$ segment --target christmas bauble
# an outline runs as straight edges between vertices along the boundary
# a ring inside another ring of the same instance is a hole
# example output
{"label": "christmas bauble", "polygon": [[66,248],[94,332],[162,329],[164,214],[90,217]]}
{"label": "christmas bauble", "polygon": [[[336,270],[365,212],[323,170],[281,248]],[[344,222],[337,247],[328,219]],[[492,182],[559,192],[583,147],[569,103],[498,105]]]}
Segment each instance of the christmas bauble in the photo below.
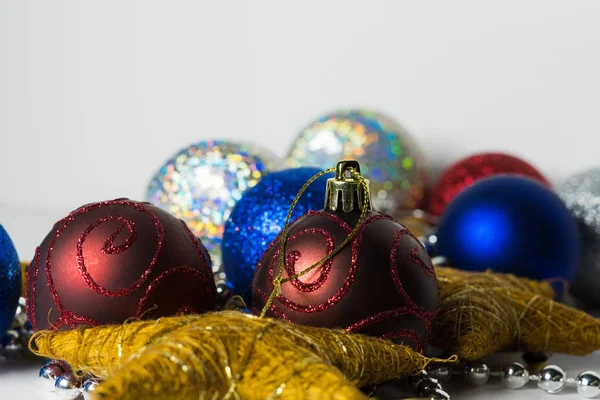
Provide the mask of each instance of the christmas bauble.
{"label": "christmas bauble", "polygon": [[[303,275],[281,284],[281,295],[275,297],[268,311],[268,315],[307,325],[344,328],[349,331],[390,338],[422,350],[427,346],[431,322],[438,308],[438,287],[431,261],[419,241],[413,237],[407,229],[385,214],[369,211],[361,224],[356,237],[340,252],[329,261]],[[345,240],[359,221],[361,199],[365,197],[355,179],[342,178],[337,173],[336,178],[328,180],[326,210],[308,212],[290,225],[285,248],[283,278],[291,277],[323,259]],[[263,308],[274,288],[273,280],[280,270],[280,235],[265,252],[257,268],[253,283],[253,306],[256,312]]]}
{"label": "christmas bauble", "polygon": [[426,182],[426,170],[423,156],[420,150],[409,134],[398,124],[380,113],[364,110],[342,110],[321,117],[307,125],[295,139],[287,155],[286,164],[291,167],[314,166],[324,169],[331,168],[340,159],[355,159],[361,163],[364,175],[369,177],[375,210],[394,216],[403,208],[416,208],[423,199]]}
{"label": "christmas bauble", "polygon": [[84,205],[56,223],[38,248],[28,271],[28,316],[36,330],[70,328],[80,325],[96,326],[100,324],[121,323],[130,318],[154,318],[181,313],[199,313],[214,308],[215,289],[209,256],[201,242],[192,234],[183,221],[150,204],[123,199]]}
{"label": "christmas bauble", "polygon": [[594,168],[571,177],[560,189],[559,195],[576,218],[581,242],[581,267],[570,286],[571,293],[588,308],[600,308],[600,168]]}
{"label": "christmas bauble", "polygon": [[15,315],[20,295],[21,279],[21,271],[19,259],[14,245],[5,229],[0,224],[0,337],[4,334],[11,324]]}
{"label": "christmas bauble", "polygon": [[528,178],[513,176],[498,175],[480,180],[464,190],[451,201],[441,217],[438,228],[437,237],[438,254],[447,257],[455,268],[470,270],[484,270],[488,269],[538,279],[558,277],[571,279],[579,265],[579,241],[575,220],[557,195],[545,186]]}
{"label": "christmas bauble", "polygon": [[[289,169],[268,174],[255,186],[247,191],[237,203],[233,209],[225,225],[225,230],[222,243],[223,265],[229,283],[235,293],[242,295],[250,294],[250,289],[255,268],[264,252],[270,244],[282,230],[290,207],[296,195],[305,183],[321,170],[311,167]],[[292,218],[296,219],[308,211],[322,208],[327,177],[323,176],[307,189],[300,198],[293,211]]]}
{"label": "christmas bauble", "polygon": [[451,165],[443,171],[433,187],[429,196],[427,210],[430,214],[441,215],[448,204],[456,195],[476,181],[485,177],[500,174],[511,174],[529,177],[542,183],[548,185],[547,181],[541,173],[531,165],[525,161],[511,155],[500,153],[480,153],[462,159]]}
{"label": "christmas bauble", "polygon": [[264,174],[275,167],[277,159],[273,154],[257,146],[238,142],[208,140],[199,142],[182,149],[162,165],[152,178],[148,188],[146,197],[148,201],[184,220],[195,236],[200,238],[206,246],[212,258],[214,271],[218,279],[225,278],[221,275],[221,242],[225,222],[228,218],[232,208],[246,190],[256,185]]}

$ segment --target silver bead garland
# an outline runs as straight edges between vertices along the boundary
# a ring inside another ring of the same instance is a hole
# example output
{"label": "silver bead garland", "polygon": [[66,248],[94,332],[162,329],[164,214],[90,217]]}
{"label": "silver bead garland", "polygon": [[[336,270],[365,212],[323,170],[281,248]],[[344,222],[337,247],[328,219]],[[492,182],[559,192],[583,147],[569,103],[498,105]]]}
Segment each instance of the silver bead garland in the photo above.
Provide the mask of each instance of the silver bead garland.
{"label": "silver bead garland", "polygon": [[[536,382],[537,386],[544,391],[552,394],[559,393],[568,386],[576,386],[578,393],[584,398],[600,398],[600,374],[593,371],[583,371],[576,378],[568,377],[560,367],[555,365],[547,365],[537,374],[531,375],[524,365],[516,362],[505,365],[501,371],[490,371],[486,364],[476,362],[465,365],[463,371],[455,374],[462,374],[467,382],[474,386],[480,386],[486,383],[490,377],[499,377],[505,387],[516,390],[524,387],[530,382]],[[428,368],[426,373],[422,375],[417,387],[434,388],[445,394],[439,382],[435,377],[444,377],[448,380],[452,373],[447,366],[438,366]],[[421,396],[431,396],[433,391],[416,391]],[[436,397],[440,399],[450,399],[446,393],[446,397]]]}

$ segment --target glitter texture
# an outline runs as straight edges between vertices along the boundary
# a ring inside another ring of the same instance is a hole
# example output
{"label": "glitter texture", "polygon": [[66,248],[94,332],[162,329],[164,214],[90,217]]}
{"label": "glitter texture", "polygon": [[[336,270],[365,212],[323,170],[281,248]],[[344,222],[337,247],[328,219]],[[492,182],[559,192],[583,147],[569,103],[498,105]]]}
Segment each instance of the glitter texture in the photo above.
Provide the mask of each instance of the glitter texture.
{"label": "glitter texture", "polygon": [[[224,268],[228,281],[234,292],[241,295],[249,292],[255,267],[271,242],[276,238],[283,228],[287,214],[294,199],[301,188],[309,179],[321,170],[305,166],[304,168],[290,169],[272,173],[266,176],[254,187],[246,192],[233,209],[229,218],[226,222],[222,245],[223,262]],[[308,211],[322,208],[324,203],[326,180],[333,175],[325,175],[313,183],[301,197],[292,214],[292,221]]]}
{"label": "glitter texture", "polygon": [[600,308],[600,168],[594,168],[571,177],[559,190],[559,194],[567,206],[573,213],[577,220],[581,243],[581,266],[570,288],[573,295],[583,302],[586,307]]}
{"label": "glitter texture", "polygon": [[170,315],[183,307],[200,312],[213,309],[216,290],[208,254],[199,241],[181,220],[150,204],[122,199],[84,205],[56,223],[36,252],[35,258],[28,269],[27,312],[34,330],[72,328],[82,324],[92,326],[108,323],[119,323],[131,317],[137,318]]}
{"label": "glitter texture", "polygon": [[374,209],[396,217],[401,209],[418,207],[423,199],[426,180],[426,172],[424,160],[421,152],[410,136],[400,125],[381,114],[365,110],[347,110],[335,112],[317,119],[302,130],[293,143],[286,159],[286,164],[292,167],[305,166],[315,166],[324,169],[333,167],[339,160],[355,159],[361,163],[361,172],[370,182],[373,205]]}
{"label": "glitter texture", "polygon": [[209,252],[213,262],[213,270],[217,275],[217,279],[222,279],[221,244],[225,222],[229,217],[232,208],[246,190],[256,185],[266,172],[273,169],[277,161],[275,156],[262,148],[243,143],[210,140],[196,143],[181,150],[163,164],[153,177],[148,188],[146,198],[155,205],[184,220],[195,236],[201,239]]}
{"label": "glitter texture", "polygon": [[[430,336],[431,326],[430,321],[436,316],[439,295],[437,283],[431,262],[420,242],[405,228],[388,215],[374,212],[369,212],[359,228],[355,238],[334,257],[307,274],[282,283],[280,293],[270,305],[268,315],[307,325],[345,328],[350,332],[381,336],[400,342],[408,342],[416,348],[424,348]],[[352,230],[351,224],[343,219],[348,214],[336,214],[326,211],[310,211],[291,224],[286,243],[286,264],[282,276],[285,280],[331,253]],[[253,307],[258,310],[265,306],[270,293],[275,289],[274,280],[279,271],[281,256],[281,234],[272,243],[262,257],[253,282]]]}
{"label": "glitter texture", "polygon": [[436,182],[431,191],[427,207],[427,211],[434,215],[441,215],[446,207],[455,196],[478,180],[489,176],[501,174],[508,174],[528,177],[549,186],[549,184],[542,174],[535,168],[527,162],[513,156],[501,153],[481,153],[461,159],[445,169]]}
{"label": "glitter texture", "polygon": [[2,335],[11,325],[17,307],[20,294],[21,280],[21,269],[19,259],[15,247],[8,234],[0,224],[0,335]]}

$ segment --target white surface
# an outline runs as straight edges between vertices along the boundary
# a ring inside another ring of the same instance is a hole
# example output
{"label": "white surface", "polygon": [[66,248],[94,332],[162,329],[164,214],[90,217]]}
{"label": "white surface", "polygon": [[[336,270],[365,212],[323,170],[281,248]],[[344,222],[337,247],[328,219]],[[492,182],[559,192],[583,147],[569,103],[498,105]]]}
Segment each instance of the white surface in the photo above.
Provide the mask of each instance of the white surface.
{"label": "white surface", "polygon": [[[541,400],[584,400],[577,393],[575,387],[570,386],[558,395],[547,394],[537,388],[534,383],[530,383],[525,389],[517,390],[504,389],[497,378],[491,378],[490,382],[484,386],[475,388],[463,384],[460,377],[454,377],[445,387],[451,396],[452,400],[511,400],[518,399]],[[37,377],[41,363],[33,361],[25,362],[9,361],[0,364],[0,398],[14,400],[55,399],[50,394],[44,391]],[[556,355],[550,358],[550,362],[558,365],[564,369],[568,376],[575,376],[584,370],[589,369],[600,371],[600,353],[595,353],[586,357],[577,357],[561,355]],[[506,360],[514,361],[519,359],[517,354],[503,356],[503,360],[492,360],[500,365]]]}
{"label": "white surface", "polygon": [[564,1],[556,0],[484,2],[476,1],[403,1],[311,0],[299,2],[255,1],[68,1],[0,0],[0,220],[16,240],[20,253],[30,255],[42,231],[30,232],[11,216],[15,207],[33,211],[45,207],[58,216],[84,203],[118,197],[142,198],[148,178],[167,157],[190,142],[215,137],[252,139],[283,155],[297,130],[317,115],[342,106],[366,106],[386,112],[405,124],[421,144],[434,170],[470,152],[490,149],[511,151],[535,163],[557,183],[573,172],[597,163],[600,123],[597,112],[600,96],[600,1]]}

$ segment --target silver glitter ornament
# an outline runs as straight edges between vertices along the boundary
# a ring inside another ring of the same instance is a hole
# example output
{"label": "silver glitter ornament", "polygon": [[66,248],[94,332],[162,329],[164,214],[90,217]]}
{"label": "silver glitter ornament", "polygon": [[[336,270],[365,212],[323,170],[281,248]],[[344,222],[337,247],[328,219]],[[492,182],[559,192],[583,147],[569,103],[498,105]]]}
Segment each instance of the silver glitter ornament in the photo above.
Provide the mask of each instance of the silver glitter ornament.
{"label": "silver glitter ornament", "polygon": [[571,293],[587,307],[594,308],[600,307],[600,168],[594,168],[571,177],[560,189],[558,194],[577,219],[581,245],[581,266],[570,286]]}
{"label": "silver glitter ornament", "polygon": [[506,365],[502,368],[501,375],[501,380],[505,387],[512,389],[517,389],[521,388],[527,384],[529,380],[529,373],[525,367],[521,363],[514,362]]}
{"label": "silver glitter ornament", "polygon": [[59,400],[74,400],[82,398],[81,381],[77,378],[71,373],[65,373],[56,379],[55,384],[55,388],[56,398]]}
{"label": "silver glitter ornament", "polygon": [[549,393],[558,393],[564,389],[566,382],[566,376],[564,371],[559,367],[555,365],[548,365],[542,369],[542,371],[538,374],[539,380],[536,385],[543,390]]}
{"label": "silver glitter ornament", "polygon": [[287,155],[286,162],[289,167],[318,167],[324,169],[334,167],[339,160],[355,159],[360,162],[363,175],[370,180],[373,206],[375,210],[397,217],[403,209],[416,209],[423,200],[427,176],[424,158],[420,149],[409,134],[399,124],[382,114],[367,110],[355,109],[337,111],[323,116],[313,121],[300,132],[294,141]]}
{"label": "silver glitter ornament", "polygon": [[488,380],[490,376],[490,370],[487,365],[482,363],[475,362],[465,365],[464,376],[468,383],[474,386],[480,386],[485,384]]}
{"label": "silver glitter ornament", "polygon": [[169,212],[186,223],[194,235],[202,241],[211,256],[216,281],[224,280],[225,276],[222,272],[221,249],[221,241],[224,230],[224,225],[233,207],[246,190],[256,185],[263,175],[276,167],[278,159],[274,154],[258,146],[240,142],[212,140],[206,140],[194,144],[180,150],[162,165],[151,179],[147,190],[146,199],[151,203]]}
{"label": "silver glitter ornament", "polygon": [[577,390],[579,394],[585,398],[595,398],[600,397],[600,374],[593,371],[584,371],[578,375],[577,380]]}

